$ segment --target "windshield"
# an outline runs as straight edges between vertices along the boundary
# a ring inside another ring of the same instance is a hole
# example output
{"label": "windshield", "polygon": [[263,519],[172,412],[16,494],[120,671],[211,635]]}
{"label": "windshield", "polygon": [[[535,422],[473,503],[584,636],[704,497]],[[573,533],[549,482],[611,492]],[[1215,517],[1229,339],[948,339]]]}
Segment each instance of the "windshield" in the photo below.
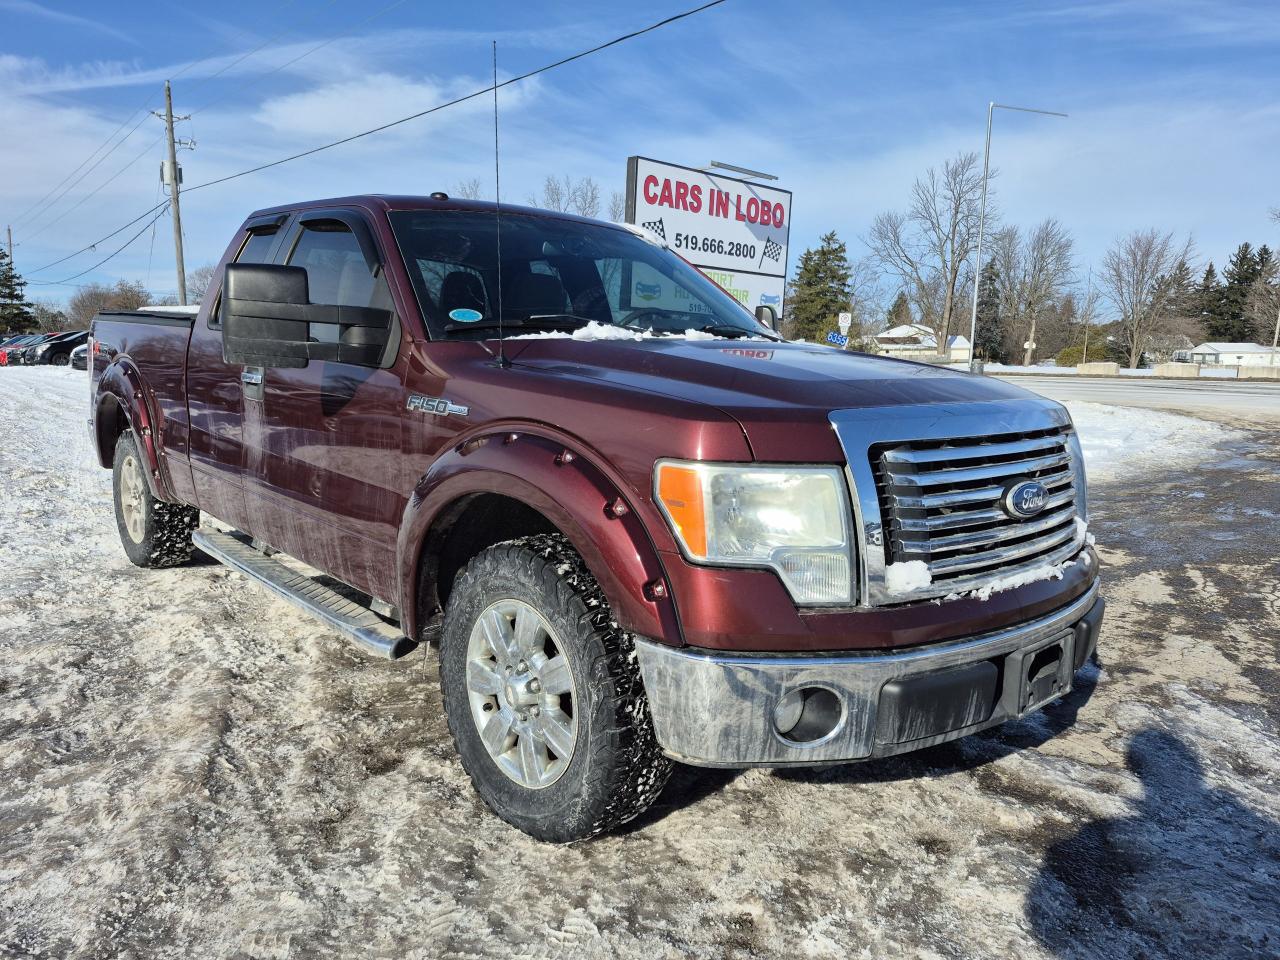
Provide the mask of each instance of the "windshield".
{"label": "windshield", "polygon": [[[504,335],[513,336],[550,330],[573,331],[594,322],[642,332],[681,334],[691,329],[730,337],[775,336],[735,300],[671,251],[626,229],[503,210],[501,218],[501,298]],[[499,282],[497,217],[490,212],[421,210],[392,212],[389,218],[415,289],[416,296],[433,338],[479,339],[496,337]]]}

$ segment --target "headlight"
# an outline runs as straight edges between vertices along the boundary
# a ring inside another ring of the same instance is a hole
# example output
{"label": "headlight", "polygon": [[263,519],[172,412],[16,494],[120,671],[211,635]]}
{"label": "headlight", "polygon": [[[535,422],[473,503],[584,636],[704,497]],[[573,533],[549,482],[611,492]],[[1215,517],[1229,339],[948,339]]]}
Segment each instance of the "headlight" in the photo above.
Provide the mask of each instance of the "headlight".
{"label": "headlight", "polygon": [[833,467],[750,466],[661,461],[655,467],[655,496],[687,558],[703,564],[769,567],[778,574],[798,604],[848,603],[852,601],[851,528],[849,501],[841,469]]}

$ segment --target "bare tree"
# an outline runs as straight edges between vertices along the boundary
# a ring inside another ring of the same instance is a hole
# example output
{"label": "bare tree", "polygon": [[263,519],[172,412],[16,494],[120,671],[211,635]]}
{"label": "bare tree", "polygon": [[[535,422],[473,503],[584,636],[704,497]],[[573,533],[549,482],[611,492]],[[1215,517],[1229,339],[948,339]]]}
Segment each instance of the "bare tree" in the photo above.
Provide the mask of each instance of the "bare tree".
{"label": "bare tree", "polygon": [[560,212],[567,212],[586,217],[595,217],[599,215],[601,202],[599,185],[590,177],[584,177],[576,180],[566,175],[562,177],[548,175],[544,180],[541,195],[531,194],[529,200],[530,205]]}
{"label": "bare tree", "polygon": [[614,222],[622,222],[625,217],[625,197],[622,191],[613,191],[610,196],[609,205],[609,219]]}
{"label": "bare tree", "polygon": [[[875,217],[867,242],[873,258],[883,272],[893,276],[908,293],[922,320],[933,332],[940,353],[946,354],[963,278],[977,242],[983,174],[975,153],[962,153],[944,163],[941,173],[934,167],[913,184],[911,204],[906,212],[885,212]],[[988,219],[993,218],[989,201]]]}
{"label": "bare tree", "polygon": [[31,308],[32,317],[35,322],[35,332],[49,333],[67,329],[67,315],[53,301],[37,299],[32,301]]}
{"label": "bare tree", "polygon": [[1104,256],[1099,284],[1119,316],[1118,326],[1128,358],[1129,368],[1139,366],[1144,349],[1155,335],[1164,333],[1172,318],[1171,304],[1178,293],[1176,278],[1180,266],[1192,258],[1192,245],[1189,238],[1180,242],[1175,240],[1172,232],[1163,233],[1151,229],[1144,231],[1136,231],[1117,241]]}
{"label": "bare tree", "polygon": [[455,185],[454,192],[454,196],[464,199],[476,200],[481,198],[481,183],[479,178],[474,177],[465,180],[461,180]]}
{"label": "bare tree", "polygon": [[187,273],[186,278],[187,291],[189,302],[197,304],[202,302],[214,277],[216,269],[216,264],[205,264]]}
{"label": "bare tree", "polygon": [[152,294],[139,282],[122,280],[111,286],[96,283],[83,286],[70,298],[66,312],[68,320],[75,329],[85,328],[97,313],[106,310],[134,310],[153,302]]}
{"label": "bare tree", "polygon": [[993,234],[991,249],[999,280],[1000,316],[1017,337],[1025,331],[1024,348],[1024,365],[1031,365],[1034,355],[1037,324],[1048,308],[1060,302],[1070,284],[1073,268],[1073,241],[1069,233],[1055,219],[1049,218],[1024,234],[1015,225],[1004,228]]}
{"label": "bare tree", "polygon": [[[1246,313],[1255,323],[1259,331],[1272,330],[1272,343],[1273,351],[1280,346],[1280,263],[1274,258],[1267,263],[1264,273],[1251,285],[1246,304]],[[1271,363],[1280,363],[1280,357],[1272,356]],[[1275,211],[1276,217],[1280,222],[1280,211]]]}

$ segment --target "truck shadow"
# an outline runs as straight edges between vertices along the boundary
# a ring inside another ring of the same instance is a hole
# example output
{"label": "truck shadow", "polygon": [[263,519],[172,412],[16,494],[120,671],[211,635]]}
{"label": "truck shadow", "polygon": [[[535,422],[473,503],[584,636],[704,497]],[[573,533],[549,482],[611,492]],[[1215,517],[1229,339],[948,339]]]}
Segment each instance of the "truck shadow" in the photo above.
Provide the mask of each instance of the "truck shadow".
{"label": "truck shadow", "polygon": [[1127,764],[1143,785],[1133,815],[1095,820],[1051,844],[1026,899],[1026,916],[1036,939],[1059,956],[1109,958],[1135,956],[1217,957],[1280,956],[1280,825],[1243,805],[1230,791],[1206,784],[1199,760],[1189,746],[1168,731],[1149,729],[1136,734],[1127,750]]}

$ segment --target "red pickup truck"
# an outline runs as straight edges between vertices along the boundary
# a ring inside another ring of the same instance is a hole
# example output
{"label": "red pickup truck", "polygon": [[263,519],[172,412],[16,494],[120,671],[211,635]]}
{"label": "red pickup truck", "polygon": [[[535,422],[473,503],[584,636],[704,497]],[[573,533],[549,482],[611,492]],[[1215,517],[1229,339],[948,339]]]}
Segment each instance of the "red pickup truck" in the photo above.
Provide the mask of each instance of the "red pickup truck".
{"label": "red pickup truck", "polygon": [[895,754],[963,736],[1035,710],[1066,693],[1095,646],[1103,609],[1088,532],[1084,468],[1072,422],[1062,406],[997,380],[781,339],[767,307],[751,313],[658,240],[635,229],[542,211],[433,196],[363,196],[269,209],[250,216],[230,243],[199,313],[103,313],[93,321],[91,435],[102,466],[113,468],[118,529],[128,558],[144,568],[182,564],[198,549],[241,571],[375,653],[396,659],[427,641],[438,643],[444,708],[463,766],[495,813],[535,837],[567,842],[633,819],[660,793],[673,762],[730,767],[830,764]]}

